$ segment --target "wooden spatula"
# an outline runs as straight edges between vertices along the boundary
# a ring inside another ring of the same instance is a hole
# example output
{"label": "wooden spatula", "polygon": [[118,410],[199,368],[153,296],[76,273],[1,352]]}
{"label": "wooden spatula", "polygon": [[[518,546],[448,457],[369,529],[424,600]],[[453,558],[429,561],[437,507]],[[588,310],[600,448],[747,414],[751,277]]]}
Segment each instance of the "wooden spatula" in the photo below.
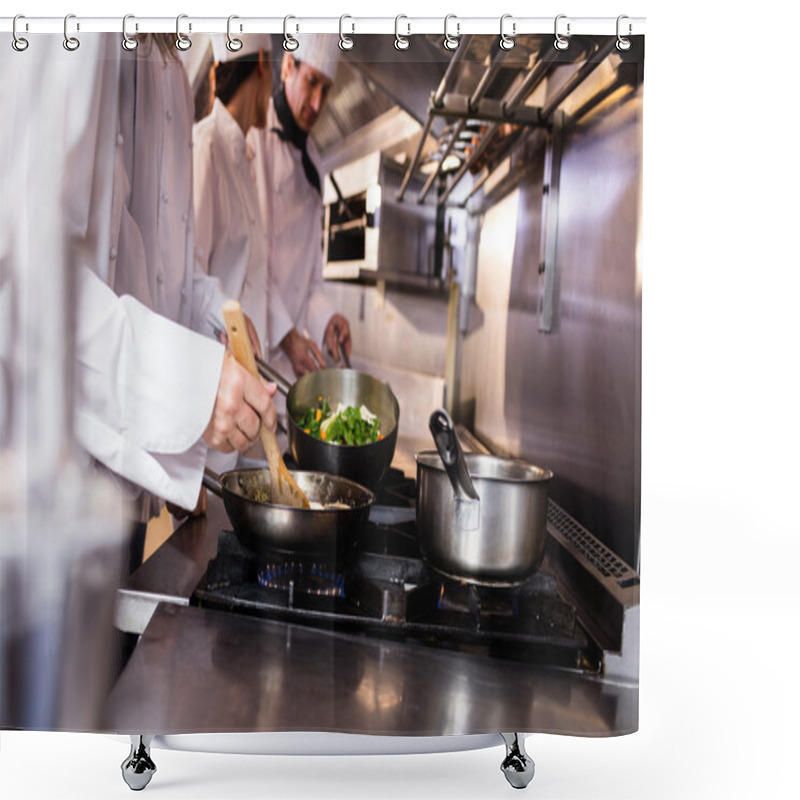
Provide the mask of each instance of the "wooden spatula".
{"label": "wooden spatula", "polygon": [[[275,435],[262,422],[260,434],[266,457],[269,465],[272,501],[277,504],[300,508],[310,508],[308,498],[297,484],[283,461]],[[225,321],[230,347],[237,362],[255,376],[259,377],[244,317],[239,303],[235,301],[227,301],[223,306],[223,317]]]}

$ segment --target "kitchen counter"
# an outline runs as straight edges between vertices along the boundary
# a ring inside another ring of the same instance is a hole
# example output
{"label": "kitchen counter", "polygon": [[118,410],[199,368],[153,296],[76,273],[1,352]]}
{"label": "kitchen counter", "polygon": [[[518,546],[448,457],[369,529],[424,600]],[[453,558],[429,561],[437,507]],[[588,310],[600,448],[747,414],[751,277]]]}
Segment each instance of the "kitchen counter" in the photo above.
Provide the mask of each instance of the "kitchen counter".
{"label": "kitchen counter", "polygon": [[118,732],[172,733],[242,731],[336,731],[390,735],[455,735],[489,733],[501,730],[537,731],[594,736],[632,732],[638,725],[638,686],[604,680],[579,671],[540,667],[475,653],[436,649],[415,642],[383,639],[376,636],[307,627],[192,606],[188,600],[216,552],[220,528],[230,527],[221,500],[210,495],[207,515],[183,523],[119,590],[116,620],[118,629],[142,635],[131,658],[109,697],[107,726]]}

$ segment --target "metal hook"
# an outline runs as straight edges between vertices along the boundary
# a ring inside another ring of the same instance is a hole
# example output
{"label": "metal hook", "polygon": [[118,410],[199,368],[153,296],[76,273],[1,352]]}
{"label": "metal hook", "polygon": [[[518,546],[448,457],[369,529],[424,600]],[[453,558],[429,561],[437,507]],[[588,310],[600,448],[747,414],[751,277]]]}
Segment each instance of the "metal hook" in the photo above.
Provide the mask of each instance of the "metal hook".
{"label": "metal hook", "polygon": [[555,40],[554,44],[555,48],[562,51],[567,49],[569,47],[570,23],[567,21],[567,35],[566,37],[560,34],[558,28],[559,19],[567,19],[566,15],[560,14],[555,17],[554,30]]}
{"label": "metal hook", "polygon": [[[339,46],[341,50],[346,51],[353,49],[354,45],[354,39],[343,35],[343,24],[345,19],[352,19],[351,15],[341,15],[339,23],[339,36],[340,34]],[[352,32],[355,32],[355,23],[352,24]]]}
{"label": "metal hook", "polygon": [[[134,18],[134,15],[130,14],[126,14],[123,18],[122,27],[122,32],[123,36],[121,44],[126,51],[134,51],[138,46],[138,40],[129,36],[127,33],[127,21]],[[136,25],[136,29],[138,32],[138,22]]]}
{"label": "metal hook", "polygon": [[[288,28],[287,28],[289,20],[294,20],[295,16],[286,16],[284,19],[283,32],[284,34],[283,49],[289,52],[293,52],[297,50],[299,46],[299,41],[290,34],[288,32]],[[296,26],[296,32],[300,29]]]}
{"label": "metal hook", "polygon": [[[243,43],[241,39],[232,37],[231,34],[231,21],[240,18],[236,15],[232,15],[228,17],[227,26],[227,38],[226,47],[231,52],[237,52],[242,49]],[[241,32],[241,25],[240,30]]]}
{"label": "metal hook", "polygon": [[[632,45],[630,39],[626,38],[621,35],[621,21],[625,19],[630,19],[625,15],[620,15],[617,19],[616,29],[617,39],[616,46],[618,50],[624,52],[630,49]],[[632,26],[630,22],[628,24],[628,34],[632,34]]]}
{"label": "metal hook", "polygon": [[[12,46],[16,51],[21,52],[25,51],[28,48],[29,44],[28,40],[18,35],[17,30],[17,24],[19,19],[25,19],[25,15],[19,14],[13,18],[12,31],[13,38],[12,42]],[[28,28],[28,26],[26,22],[26,32]]]}
{"label": "metal hook", "polygon": [[[64,22],[64,40],[63,45],[65,49],[71,52],[77,50],[80,45],[80,41],[75,37],[69,36],[68,27],[69,20],[77,16],[74,14],[66,14]],[[79,23],[76,23],[76,30],[80,30]]]}
{"label": "metal hook", "polygon": [[[408,19],[406,15],[398,15],[395,20],[395,41],[394,45],[397,50],[404,51],[408,49],[410,45],[409,39],[404,36],[401,36],[399,32],[399,21],[402,19]],[[407,36],[410,36],[410,23],[407,24],[408,29]]]}
{"label": "metal hook", "polygon": [[[180,32],[180,23],[182,19],[188,18],[188,14],[179,14],[176,20],[176,40],[175,44],[176,48],[184,52],[190,49],[192,45],[192,40]],[[192,28],[191,23],[189,23],[189,32]]]}
{"label": "metal hook", "polygon": [[448,24],[450,19],[457,19],[455,14],[449,14],[445,17],[444,28],[444,33],[445,37],[443,43],[444,47],[448,50],[455,51],[459,46],[460,26],[460,22],[457,20],[456,25],[456,36],[454,37],[448,33]]}
{"label": "metal hook", "polygon": [[[502,49],[507,51],[512,49],[515,45],[516,27],[516,23],[514,22],[511,14],[505,14],[501,17],[500,24],[500,38],[499,45]],[[504,24],[506,19],[512,19],[512,31],[511,36],[506,35],[504,31]]]}

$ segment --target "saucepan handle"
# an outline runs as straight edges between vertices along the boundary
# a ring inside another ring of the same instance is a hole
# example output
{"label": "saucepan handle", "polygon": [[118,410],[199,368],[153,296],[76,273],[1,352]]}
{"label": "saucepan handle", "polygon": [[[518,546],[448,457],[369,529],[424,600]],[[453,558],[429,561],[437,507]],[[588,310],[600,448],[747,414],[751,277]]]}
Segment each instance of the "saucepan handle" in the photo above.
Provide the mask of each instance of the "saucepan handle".
{"label": "saucepan handle", "polygon": [[223,491],[220,476],[214,471],[208,467],[205,467],[202,484],[210,491],[219,497],[223,497]]}
{"label": "saucepan handle", "polygon": [[479,500],[479,496],[475,488],[470,475],[450,417],[445,410],[440,409],[433,412],[429,420],[429,426],[438,452],[443,462],[455,494],[457,498]]}
{"label": "saucepan handle", "polygon": [[267,380],[275,383],[279,391],[286,397],[291,389],[291,384],[279,373],[262,359],[258,356],[255,356],[256,364],[260,375]]}

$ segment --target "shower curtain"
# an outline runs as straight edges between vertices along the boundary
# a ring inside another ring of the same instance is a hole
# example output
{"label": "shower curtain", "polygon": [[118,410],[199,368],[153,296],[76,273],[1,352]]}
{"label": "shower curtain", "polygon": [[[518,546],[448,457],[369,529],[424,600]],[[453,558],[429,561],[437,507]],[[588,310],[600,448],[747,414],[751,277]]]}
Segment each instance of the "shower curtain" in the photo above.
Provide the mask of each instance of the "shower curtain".
{"label": "shower curtain", "polygon": [[[198,243],[209,232],[197,222],[197,126],[210,125],[210,69],[217,59],[211,37],[180,25],[159,39],[127,22],[121,33],[80,32],[66,19],[63,34],[25,32],[20,19],[2,39],[2,284],[2,648],[0,662],[0,728],[174,734],[311,731],[404,737],[468,736],[507,730],[598,736],[626,734],[638,728],[638,641],[641,316],[640,207],[644,43],[624,27],[584,35],[557,18],[550,33],[527,33],[510,19],[495,32],[470,33],[467,20],[448,19],[441,33],[417,33],[399,17],[393,33],[362,33],[345,18],[313,48],[289,21],[270,40],[274,98],[279,98],[289,58],[326,76],[322,111],[305,132],[265,103],[266,148],[289,148],[304,174],[266,174],[252,137],[239,136],[236,167],[250,175],[263,220],[249,220],[266,248],[282,235],[275,210],[293,180],[312,198],[298,229],[313,232],[297,251],[313,251],[309,298],[349,321],[354,366],[394,381],[413,451],[434,447],[414,398],[424,393],[424,412],[444,404],[487,451],[552,470],[546,547],[534,573],[500,588],[448,577],[418,552],[413,522],[405,517],[403,564],[386,582],[407,591],[402,622],[387,614],[362,626],[367,601],[353,599],[353,618],[311,604],[307,618],[285,610],[269,619],[251,612],[251,601],[274,590],[255,579],[243,599],[205,604],[201,598],[233,527],[217,497],[195,510],[207,448],[202,442],[226,356],[218,335],[223,286],[202,267]],[[128,567],[128,540],[161,510],[163,501],[196,512],[141,566]],[[389,238],[390,215],[412,217],[422,208],[432,248]],[[266,353],[278,344],[269,326],[293,301],[266,305],[277,267],[264,259],[262,304],[272,318],[257,331]],[[448,600],[414,618],[408,597],[433,574]],[[305,337],[322,345],[322,331],[305,311],[288,316]],[[221,25],[230,53],[250,36],[229,20]],[[335,246],[357,229],[365,235],[339,258]],[[153,605],[130,602],[145,584]],[[365,241],[382,235],[373,261]],[[353,163],[377,170],[363,181]],[[416,509],[413,485],[403,508]],[[458,638],[442,629],[456,618]],[[278,190],[258,192],[271,179]]]}

